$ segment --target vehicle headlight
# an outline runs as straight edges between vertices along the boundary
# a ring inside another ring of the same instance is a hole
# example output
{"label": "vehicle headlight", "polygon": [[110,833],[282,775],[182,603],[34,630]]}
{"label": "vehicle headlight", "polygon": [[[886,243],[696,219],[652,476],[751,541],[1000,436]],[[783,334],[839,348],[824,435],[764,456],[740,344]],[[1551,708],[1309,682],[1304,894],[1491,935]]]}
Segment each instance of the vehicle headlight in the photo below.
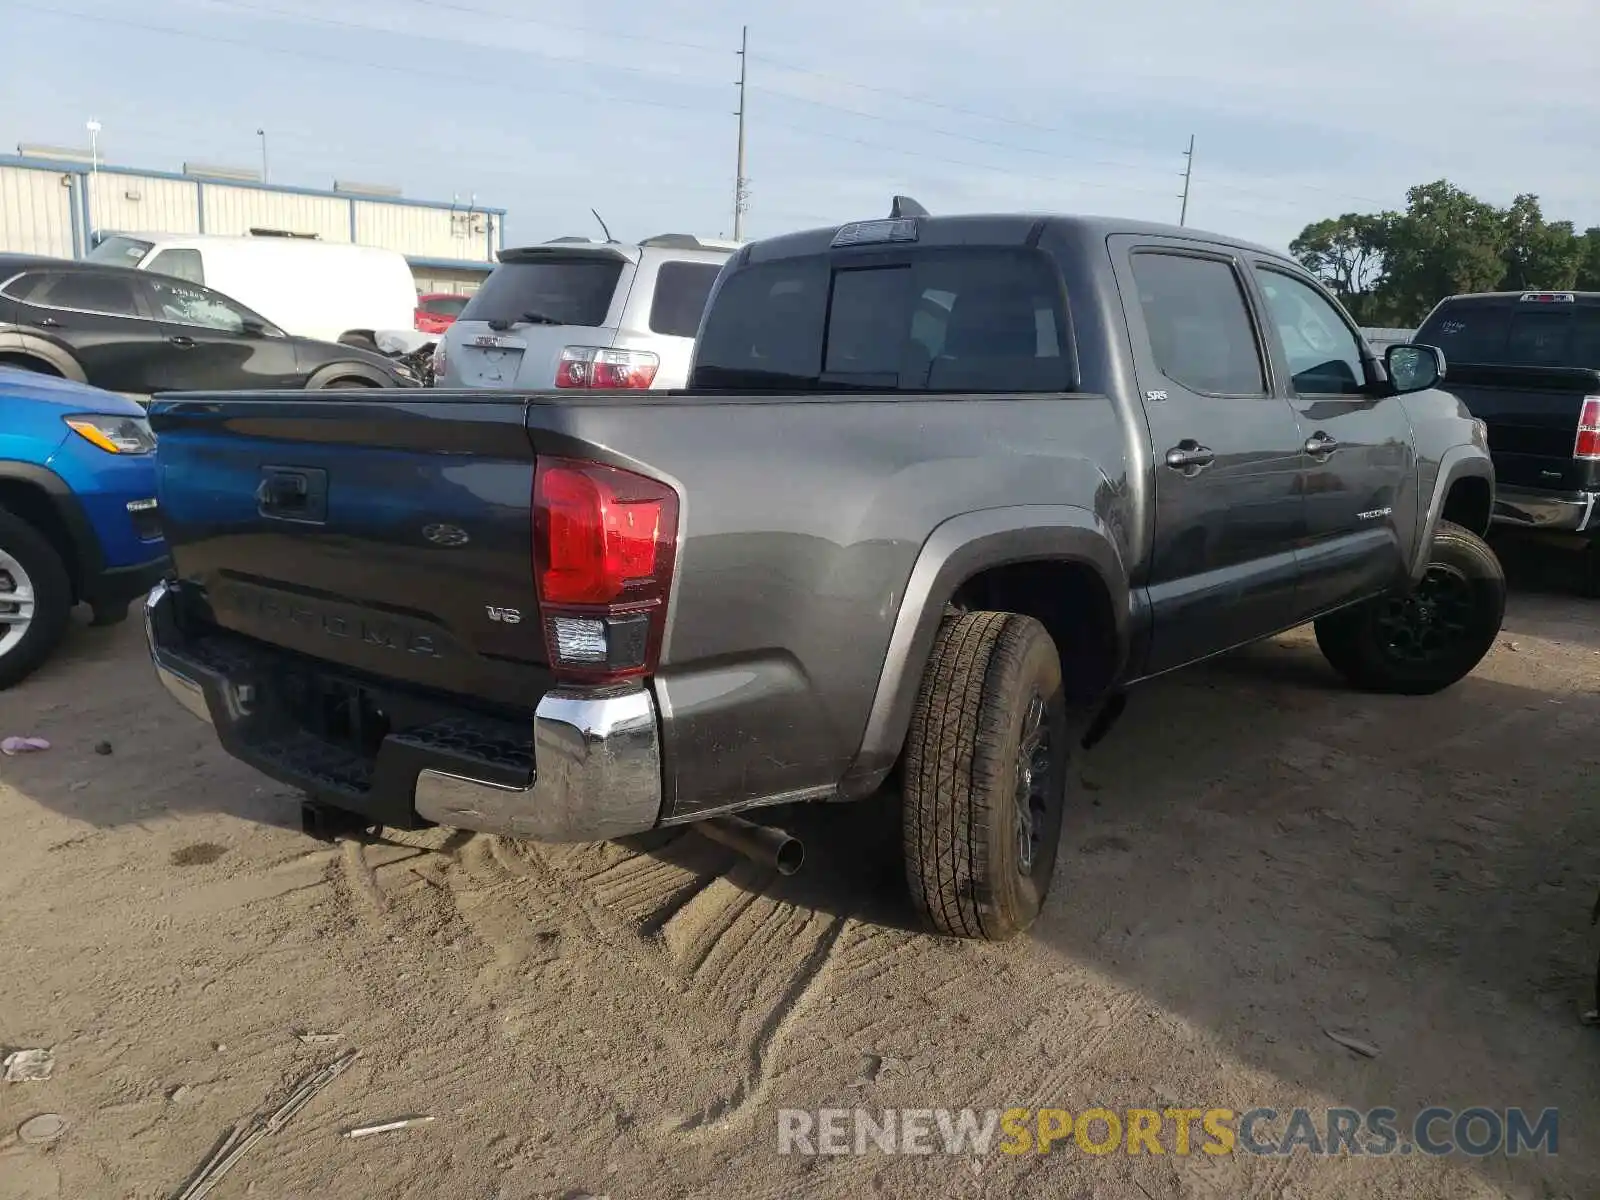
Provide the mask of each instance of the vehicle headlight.
{"label": "vehicle headlight", "polygon": [[146,418],[105,415],[76,415],[63,418],[65,422],[74,432],[105,452],[121,455],[133,455],[150,453],[156,449],[156,439]]}

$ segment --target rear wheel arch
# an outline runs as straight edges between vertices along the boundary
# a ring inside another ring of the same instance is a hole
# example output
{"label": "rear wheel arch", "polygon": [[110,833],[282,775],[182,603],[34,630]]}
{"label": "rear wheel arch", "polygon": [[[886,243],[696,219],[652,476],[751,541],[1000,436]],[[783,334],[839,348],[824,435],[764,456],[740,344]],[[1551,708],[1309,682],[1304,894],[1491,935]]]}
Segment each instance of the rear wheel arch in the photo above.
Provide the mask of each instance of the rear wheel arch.
{"label": "rear wheel arch", "polygon": [[983,569],[958,586],[949,604],[958,610],[1010,612],[1032,617],[1042,624],[1055,643],[1065,670],[1063,682],[1069,704],[1088,705],[1104,694],[1113,683],[1119,665],[1118,632],[1109,590],[1097,570],[1083,559],[1046,558],[1014,562]]}
{"label": "rear wheel arch", "polygon": [[56,376],[80,383],[87,383],[86,375],[74,358],[59,347],[35,337],[14,334],[8,336],[0,350],[0,365],[10,366]]}
{"label": "rear wheel arch", "polygon": [[1013,611],[1038,619],[1057,642],[1074,700],[1085,705],[1111,688],[1124,669],[1129,643],[1129,589],[1120,551],[1109,529],[1088,509],[1062,505],[1031,505],[970,513],[944,522],[928,537],[910,575],[878,680],[859,753],[840,785],[844,796],[864,795],[880,785],[900,759],[922,677],[931,659],[940,624],[953,607],[979,611]]}

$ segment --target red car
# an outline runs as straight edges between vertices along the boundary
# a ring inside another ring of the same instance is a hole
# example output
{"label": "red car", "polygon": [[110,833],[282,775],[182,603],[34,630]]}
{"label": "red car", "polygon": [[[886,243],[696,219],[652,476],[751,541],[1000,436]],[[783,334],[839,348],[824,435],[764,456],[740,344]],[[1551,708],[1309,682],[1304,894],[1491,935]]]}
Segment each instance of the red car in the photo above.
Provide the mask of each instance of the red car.
{"label": "red car", "polygon": [[419,294],[414,316],[414,328],[419,332],[431,334],[442,334],[458,317],[471,297],[447,293]]}

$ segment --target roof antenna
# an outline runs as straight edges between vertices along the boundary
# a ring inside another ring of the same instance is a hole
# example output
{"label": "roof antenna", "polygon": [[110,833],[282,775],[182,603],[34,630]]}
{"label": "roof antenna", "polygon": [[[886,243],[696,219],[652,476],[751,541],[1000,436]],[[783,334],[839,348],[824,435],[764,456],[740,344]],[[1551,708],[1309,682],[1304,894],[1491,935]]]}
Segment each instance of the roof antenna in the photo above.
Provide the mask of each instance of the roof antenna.
{"label": "roof antenna", "polygon": [[616,244],[606,224],[595,209],[591,207],[591,212],[595,217],[596,221],[600,224],[606,238],[607,244]]}
{"label": "roof antenna", "polygon": [[925,217],[930,215],[922,205],[910,197],[902,195],[895,195],[892,201],[890,219],[896,219],[918,217]]}

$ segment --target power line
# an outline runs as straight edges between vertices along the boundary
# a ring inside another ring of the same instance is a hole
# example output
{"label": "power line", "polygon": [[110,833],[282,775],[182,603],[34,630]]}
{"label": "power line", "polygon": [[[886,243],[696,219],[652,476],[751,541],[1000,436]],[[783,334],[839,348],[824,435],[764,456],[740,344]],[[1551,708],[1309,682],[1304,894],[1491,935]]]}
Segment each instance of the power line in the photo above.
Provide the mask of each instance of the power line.
{"label": "power line", "polygon": [[[993,114],[878,85],[868,84],[760,55],[751,57],[784,70],[962,115],[999,122],[1036,131],[1125,146],[1121,139]],[[1016,152],[1080,161],[1094,165],[1140,170],[1153,169],[1148,165],[1115,160],[1089,158],[968,135],[919,122],[819,101],[780,89],[757,86],[757,90],[795,102],[864,119],[905,126],[941,136]],[[530,18],[488,10],[450,0],[410,0],[433,9],[442,8],[510,22],[704,52],[725,53],[707,44],[570,24],[539,17]],[[377,26],[281,9],[244,0],[208,0],[216,6],[259,12],[291,20],[302,20],[370,34]],[[661,71],[614,61],[545,53],[530,47],[501,47],[509,52],[527,54],[557,62],[585,65],[635,74],[658,80],[672,77]],[[1387,201],[1309,184],[1291,183],[1288,187],[1382,205]],[[393,34],[451,45],[456,40],[404,30],[384,29]],[[1261,188],[1212,182],[1211,187],[1257,195]]]}
{"label": "power line", "polygon": [[[454,39],[400,29],[394,29],[358,22],[282,9],[245,0],[205,0],[210,6],[268,15],[299,22],[306,22],[346,29],[368,35],[378,32],[446,45],[471,45]],[[551,62],[609,69],[660,80],[673,79],[672,74],[653,69],[605,59],[596,59],[549,53],[529,46],[495,46],[501,52],[535,57]],[[482,10],[465,9],[470,13]]]}
{"label": "power line", "polygon": [[[198,41],[244,48],[255,54],[265,53],[332,64],[345,68],[353,66],[405,76],[413,85],[418,80],[415,66],[355,59],[343,54],[328,54],[263,45],[256,41],[194,31],[53,6],[46,9],[36,8],[19,0],[0,0],[0,7],[26,11],[30,16],[67,17],[99,24],[159,33]],[[678,104],[624,96],[597,90],[583,91],[545,86],[539,89],[542,93],[575,96],[588,99],[603,99],[617,103],[709,115],[713,111],[708,107]],[[474,86],[503,91],[515,89],[519,94],[525,94],[523,81],[511,82],[430,70],[430,77],[465,86]],[[436,41],[423,35],[410,35]]]}
{"label": "power line", "polygon": [[[260,45],[257,41],[80,11],[55,8],[29,11],[139,30],[307,60],[395,73],[414,79],[413,67],[351,58],[346,55]],[[804,135],[859,145],[896,154],[1022,178],[1030,178],[1052,183],[1143,193],[1153,191],[1146,188],[1049,176],[904,149],[879,142],[773,121],[769,123]],[[987,145],[1015,153],[1044,154],[1058,159],[1064,156],[1037,148],[978,138],[909,121],[815,101],[776,89],[758,88],[772,95],[861,118],[903,124],[934,134]],[[587,99],[602,99],[629,105],[709,115],[710,108],[621,95],[599,89],[582,90],[544,85],[538,90],[545,94],[578,96]],[[290,20],[306,20],[371,33],[373,26],[295,13],[243,0],[213,0],[224,6],[263,13]],[[548,59],[644,74],[656,79],[668,78],[660,73],[613,62],[545,55],[530,49],[508,48],[510,53],[521,53]],[[475,75],[435,75],[463,85],[506,90],[510,85]],[[856,83],[782,63],[785,69],[823,77],[871,90],[910,98],[910,94]],[[450,45],[451,39],[396,30],[393,34]],[[1098,165],[1133,170],[1149,169],[1115,160],[1084,160]],[[1256,216],[1271,216],[1258,210],[1233,206],[1214,206],[1222,210]],[[1245,188],[1213,183],[1218,190],[1247,191],[1260,196],[1262,187]],[[926,104],[979,116],[987,115],[930,100]],[[0,0],[0,7],[24,7],[15,0]],[[1011,120],[1010,123],[1046,130],[1051,127]],[[462,5],[453,6],[485,15],[496,15]],[[677,43],[687,48],[704,49],[698,43]],[[657,40],[642,34],[638,40]],[[751,55],[757,61],[765,61],[761,55]],[[1106,140],[1093,135],[1081,135],[1097,140]]]}
{"label": "power line", "polygon": [[[845,142],[914,159],[922,159],[1016,178],[1033,180],[1059,186],[1082,187],[1126,192],[1156,196],[1170,196],[1163,188],[1135,186],[1103,181],[1086,180],[1065,176],[1051,176],[911,150],[889,144],[832,133],[765,118],[764,124],[823,139]],[[1273,213],[1225,205],[1212,205],[1216,210],[1270,218]]]}

